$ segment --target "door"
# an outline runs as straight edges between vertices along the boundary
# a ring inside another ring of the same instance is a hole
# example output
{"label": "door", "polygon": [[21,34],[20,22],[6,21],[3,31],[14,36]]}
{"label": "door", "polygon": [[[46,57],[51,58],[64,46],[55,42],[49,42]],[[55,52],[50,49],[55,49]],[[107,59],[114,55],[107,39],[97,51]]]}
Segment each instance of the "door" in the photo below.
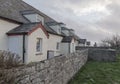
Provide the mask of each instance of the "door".
{"label": "door", "polygon": [[54,56],[54,51],[48,51],[47,54],[47,59],[53,58]]}

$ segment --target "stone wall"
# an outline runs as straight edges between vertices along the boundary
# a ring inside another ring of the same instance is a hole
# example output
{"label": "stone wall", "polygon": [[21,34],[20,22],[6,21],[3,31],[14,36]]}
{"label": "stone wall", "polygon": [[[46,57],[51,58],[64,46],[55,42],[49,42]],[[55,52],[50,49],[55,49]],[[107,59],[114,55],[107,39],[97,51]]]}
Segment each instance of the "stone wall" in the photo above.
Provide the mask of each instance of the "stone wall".
{"label": "stone wall", "polygon": [[111,49],[111,47],[98,47],[86,46],[78,46],[77,45],[76,50],[80,50],[91,49]]}
{"label": "stone wall", "polygon": [[112,61],[116,61],[116,51],[113,49],[89,49],[88,54],[88,58],[89,60],[102,61],[111,62]]}
{"label": "stone wall", "polygon": [[80,51],[74,54],[72,54],[68,56],[61,56],[55,57],[51,59],[39,62],[40,63],[32,63],[26,66],[23,66],[21,67],[8,70],[2,70],[0,69],[1,70],[0,77],[0,84],[67,84],[67,83],[80,69],[87,61],[88,55],[88,50],[82,50],[84,51]]}
{"label": "stone wall", "polygon": [[101,61],[111,62],[112,61],[116,61],[117,57],[116,54],[117,54],[115,49],[114,49],[110,47],[91,47],[81,46],[77,46],[76,49],[78,51],[84,50],[88,49],[88,60]]}

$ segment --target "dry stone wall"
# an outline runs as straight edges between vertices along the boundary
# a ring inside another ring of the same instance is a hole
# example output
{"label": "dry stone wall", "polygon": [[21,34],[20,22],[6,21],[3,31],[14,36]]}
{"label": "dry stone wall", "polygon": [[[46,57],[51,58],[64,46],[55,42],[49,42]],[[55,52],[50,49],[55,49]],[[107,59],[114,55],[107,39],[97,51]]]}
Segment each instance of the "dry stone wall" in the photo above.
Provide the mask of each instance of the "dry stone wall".
{"label": "dry stone wall", "polygon": [[[36,63],[32,63],[26,66],[21,67],[8,70],[1,70],[0,72],[3,72],[1,73],[0,74],[0,83],[3,84],[67,84],[67,83],[80,69],[87,61],[88,55],[88,50],[82,50],[84,51],[80,51],[76,53],[72,54],[68,56],[61,56],[55,57],[51,59],[43,61]],[[3,74],[4,72],[4,76],[1,76],[1,74]]]}

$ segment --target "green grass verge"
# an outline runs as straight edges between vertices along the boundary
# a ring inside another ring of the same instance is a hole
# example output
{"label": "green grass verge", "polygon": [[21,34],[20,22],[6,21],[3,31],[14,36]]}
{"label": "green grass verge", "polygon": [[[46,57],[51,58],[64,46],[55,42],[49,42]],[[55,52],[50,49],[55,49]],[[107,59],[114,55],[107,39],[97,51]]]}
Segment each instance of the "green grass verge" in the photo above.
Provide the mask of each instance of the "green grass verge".
{"label": "green grass verge", "polygon": [[87,62],[87,63],[76,75],[68,84],[120,84],[120,56],[119,54],[118,59],[116,62],[99,62],[91,61]]}

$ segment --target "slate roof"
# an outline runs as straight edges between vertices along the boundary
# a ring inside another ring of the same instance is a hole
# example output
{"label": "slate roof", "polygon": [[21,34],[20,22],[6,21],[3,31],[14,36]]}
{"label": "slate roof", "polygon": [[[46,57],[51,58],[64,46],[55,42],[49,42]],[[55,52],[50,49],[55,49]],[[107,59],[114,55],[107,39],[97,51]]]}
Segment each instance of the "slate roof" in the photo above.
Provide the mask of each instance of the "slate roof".
{"label": "slate roof", "polygon": [[[45,23],[45,25],[44,25],[46,29],[48,32],[56,35],[60,35],[61,34],[59,34],[53,30],[53,29],[48,26],[49,25],[63,24],[64,23],[59,23],[45,14],[33,7],[25,2],[21,0],[0,0],[0,17],[7,18],[7,19],[15,21],[21,23],[25,24],[25,25],[20,26],[22,29],[23,27],[23,31],[25,29],[24,26],[26,26],[26,22],[27,23],[30,23],[29,20],[28,20],[22,15],[25,14],[31,14],[36,13],[44,17]],[[65,35],[62,31],[61,35],[63,36],[65,36]],[[30,25],[30,24],[28,25],[31,27],[33,24]],[[12,29],[11,31],[13,31]]]}
{"label": "slate roof", "polygon": [[73,38],[72,36],[65,36],[62,40],[63,43],[71,43]]}
{"label": "slate roof", "polygon": [[29,23],[29,22],[25,17],[24,19],[23,14],[28,13],[37,13],[44,17],[45,18],[45,22],[56,21],[54,20],[48,16],[36,9],[28,4],[21,0],[0,0],[0,17],[2,17],[17,21],[23,23]]}
{"label": "slate roof", "polygon": [[70,36],[72,36],[77,40],[79,41],[80,37],[79,39],[79,35],[78,37],[75,33],[70,32]]}
{"label": "slate roof", "polygon": [[50,26],[53,25],[51,26],[55,25],[58,25],[60,23],[53,21],[45,23]]}
{"label": "slate roof", "polygon": [[48,32],[53,34],[57,34],[57,32],[55,31],[46,24],[44,25],[45,27]]}
{"label": "slate roof", "polygon": [[[25,28],[23,27],[27,25],[26,24],[27,23],[30,23],[29,20],[28,20],[22,15],[25,14],[32,14],[36,13],[44,17],[45,23],[45,25],[44,25],[47,31],[50,33],[58,35],[57,32],[56,32],[52,29],[46,25],[46,23],[51,22],[57,23],[55,20],[46,15],[40,11],[36,9],[28,4],[21,0],[0,0],[0,17],[2,17],[12,20],[25,24],[19,27],[23,28],[24,31]],[[29,25],[31,24],[28,25],[31,26],[34,24]],[[12,29],[11,31],[13,31]]]}
{"label": "slate roof", "polygon": [[11,34],[26,34],[30,32],[36,27],[39,26],[37,25],[41,23],[27,23],[25,24],[24,24],[15,28],[12,30],[11,30],[7,33],[8,35]]}
{"label": "slate roof", "polygon": [[[68,30],[70,35],[71,36],[75,38],[75,39],[79,41],[80,37],[79,39],[79,36],[78,36],[74,33],[69,30],[74,30],[72,29],[68,29],[67,27],[63,27],[60,29],[64,30]],[[63,32],[62,33],[65,35]]]}
{"label": "slate roof", "polygon": [[65,27],[61,27],[62,30],[69,30],[69,29]]}
{"label": "slate roof", "polygon": [[65,36],[65,35],[62,31],[61,34],[59,34],[50,27],[51,26],[55,25],[59,25],[59,23],[54,21],[55,22],[51,21],[53,22],[46,22],[45,25],[46,30],[50,33],[57,34],[55,35]]}

